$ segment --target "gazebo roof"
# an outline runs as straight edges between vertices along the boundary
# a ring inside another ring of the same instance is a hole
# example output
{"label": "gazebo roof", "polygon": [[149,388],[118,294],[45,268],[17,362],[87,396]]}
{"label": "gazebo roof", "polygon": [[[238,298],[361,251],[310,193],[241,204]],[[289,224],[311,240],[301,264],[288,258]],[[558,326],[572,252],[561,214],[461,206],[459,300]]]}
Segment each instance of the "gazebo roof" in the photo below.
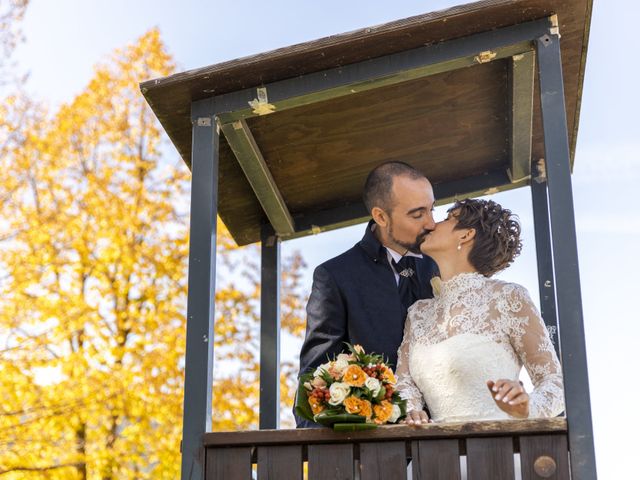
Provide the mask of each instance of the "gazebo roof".
{"label": "gazebo roof", "polygon": [[[402,81],[380,82],[373,87],[360,84],[349,92],[281,108],[277,105],[263,114],[230,117],[220,141],[218,213],[239,245],[260,241],[260,226],[280,215],[290,219],[289,228],[275,229],[285,239],[361,221],[366,214],[361,202],[361,190],[367,174],[375,165],[388,160],[405,160],[426,173],[434,185],[439,200],[512,188],[530,183],[531,164],[544,157],[542,127],[535,74],[533,50],[520,52],[506,50],[493,57],[494,52],[480,52],[466,64],[442,65],[427,74],[408,75]],[[141,83],[142,92],[185,162],[190,165],[192,142],[191,102],[234,92],[271,85],[276,82],[343,67],[472,35],[556,15],[561,39],[565,100],[572,160],[575,148],[592,0],[492,0],[468,4],[197,69]],[[236,130],[247,133],[244,142],[234,137]],[[253,146],[248,154],[242,146]],[[251,162],[259,162],[257,170]]]}

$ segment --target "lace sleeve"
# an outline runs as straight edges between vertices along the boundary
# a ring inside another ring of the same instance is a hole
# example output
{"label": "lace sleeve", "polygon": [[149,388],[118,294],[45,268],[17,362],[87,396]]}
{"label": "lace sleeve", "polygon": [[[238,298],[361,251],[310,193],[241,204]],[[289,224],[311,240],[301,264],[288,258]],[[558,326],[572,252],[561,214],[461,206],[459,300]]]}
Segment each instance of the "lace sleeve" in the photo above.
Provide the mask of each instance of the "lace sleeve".
{"label": "lace sleeve", "polygon": [[530,298],[528,293],[524,287],[516,286],[509,296],[509,307],[515,320],[511,325],[511,342],[520,359],[524,365],[534,385],[534,390],[530,394],[530,417],[551,417],[556,416],[564,410],[564,402],[562,370],[547,329],[537,309]]}
{"label": "lace sleeve", "polygon": [[411,327],[413,306],[409,309],[406,320],[403,339],[398,351],[398,363],[396,369],[397,382],[396,387],[401,397],[407,401],[407,412],[414,410],[423,410],[423,398],[421,392],[412,380],[409,369],[409,353],[410,347],[413,341],[413,336]]}

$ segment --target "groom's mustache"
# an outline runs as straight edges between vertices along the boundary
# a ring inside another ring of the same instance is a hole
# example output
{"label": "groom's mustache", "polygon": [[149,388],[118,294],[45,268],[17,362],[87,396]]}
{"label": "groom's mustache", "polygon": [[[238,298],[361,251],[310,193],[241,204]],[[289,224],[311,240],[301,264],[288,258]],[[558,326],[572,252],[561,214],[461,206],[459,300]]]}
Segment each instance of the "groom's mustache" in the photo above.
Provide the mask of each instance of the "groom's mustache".
{"label": "groom's mustache", "polygon": [[424,231],[418,235],[417,239],[417,243],[419,244],[433,231],[431,230],[426,230]]}

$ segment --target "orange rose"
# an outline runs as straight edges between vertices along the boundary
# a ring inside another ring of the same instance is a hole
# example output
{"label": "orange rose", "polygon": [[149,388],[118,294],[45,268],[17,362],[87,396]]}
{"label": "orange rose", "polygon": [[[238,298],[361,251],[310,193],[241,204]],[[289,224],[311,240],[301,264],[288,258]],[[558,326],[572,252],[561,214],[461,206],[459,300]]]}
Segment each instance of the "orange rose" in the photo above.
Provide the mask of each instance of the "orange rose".
{"label": "orange rose", "polygon": [[308,399],[309,404],[311,407],[312,411],[315,415],[323,411],[325,408],[316,397],[311,397],[311,395]]}
{"label": "orange rose", "polygon": [[349,396],[344,400],[343,404],[346,410],[350,414],[360,414],[361,408],[361,400],[353,396]]}
{"label": "orange rose", "polygon": [[343,374],[343,381],[349,385],[355,387],[362,387],[367,379],[367,374],[357,365],[353,364],[346,368]]}
{"label": "orange rose", "polygon": [[374,418],[375,423],[379,424],[383,424],[387,422],[391,416],[393,411],[393,406],[388,400],[383,400],[380,405],[376,405],[372,408],[375,414],[375,420]]}
{"label": "orange rose", "polygon": [[396,383],[396,379],[391,369],[385,366],[383,371],[382,372],[382,380],[387,382],[391,384],[395,384]]}
{"label": "orange rose", "polygon": [[368,401],[363,399],[359,399],[353,396],[350,396],[344,400],[343,404],[347,412],[351,414],[355,414],[369,418],[371,417],[372,413],[371,403]]}
{"label": "orange rose", "polygon": [[360,415],[361,415],[367,418],[371,418],[372,414],[372,407],[371,403],[367,400],[361,400],[362,404],[361,407],[361,411]]}

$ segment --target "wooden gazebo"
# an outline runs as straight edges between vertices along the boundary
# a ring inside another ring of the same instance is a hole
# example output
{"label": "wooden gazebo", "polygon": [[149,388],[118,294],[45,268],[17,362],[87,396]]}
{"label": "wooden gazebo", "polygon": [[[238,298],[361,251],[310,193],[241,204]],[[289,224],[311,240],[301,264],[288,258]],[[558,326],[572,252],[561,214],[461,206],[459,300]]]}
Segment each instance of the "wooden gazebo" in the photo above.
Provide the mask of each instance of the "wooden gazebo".
{"label": "wooden gazebo", "polygon": [[[592,0],[486,0],[314,41],[141,83],[141,90],[192,173],[192,183],[186,367],[182,461],[182,479],[249,478],[256,463],[259,478],[302,479],[303,462],[308,461],[309,478],[406,478],[407,458],[413,458],[413,478],[459,479],[461,456],[465,456],[469,479],[514,478],[514,452],[520,452],[522,478],[596,479],[594,453],[570,173],[573,166]],[[526,186],[532,189],[541,308],[561,355],[565,381],[566,418],[463,424],[431,425],[421,428],[398,426],[340,435],[329,430],[279,430],[279,305],[280,241],[365,221],[367,214],[360,197],[365,175],[378,163],[395,159],[406,161],[425,172],[433,184],[438,202]],[[211,432],[216,219],[219,215],[239,245],[262,241],[262,258],[260,432]]]}

